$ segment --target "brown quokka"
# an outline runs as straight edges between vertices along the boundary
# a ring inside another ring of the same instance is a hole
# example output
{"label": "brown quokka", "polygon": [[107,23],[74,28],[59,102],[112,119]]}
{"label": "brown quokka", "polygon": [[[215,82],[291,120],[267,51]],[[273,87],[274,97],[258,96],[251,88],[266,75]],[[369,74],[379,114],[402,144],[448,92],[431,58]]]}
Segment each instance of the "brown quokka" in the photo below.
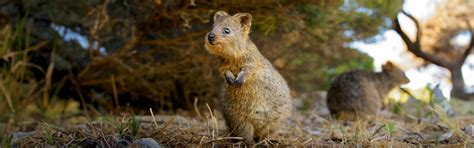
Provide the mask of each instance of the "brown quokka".
{"label": "brown quokka", "polygon": [[262,140],[276,132],[282,123],[291,114],[291,100],[288,85],[284,79],[272,65],[259,51],[255,44],[249,38],[252,16],[248,13],[238,13],[232,16],[223,11],[220,11],[215,14],[213,28],[206,36],[205,42],[205,46],[209,53],[218,57],[221,61],[219,70],[225,81],[224,88],[224,96],[222,101],[223,113],[228,129],[229,133],[233,136],[243,137],[246,143],[254,143],[254,140]]}
{"label": "brown quokka", "polygon": [[354,120],[358,117],[365,117],[368,115],[373,115],[383,108],[383,100],[391,90],[398,86],[409,82],[409,80],[401,69],[397,67],[391,62],[387,62],[382,67],[382,72],[353,71],[342,74],[334,79],[330,88],[327,94],[327,104],[332,116],[341,119],[350,120]]}

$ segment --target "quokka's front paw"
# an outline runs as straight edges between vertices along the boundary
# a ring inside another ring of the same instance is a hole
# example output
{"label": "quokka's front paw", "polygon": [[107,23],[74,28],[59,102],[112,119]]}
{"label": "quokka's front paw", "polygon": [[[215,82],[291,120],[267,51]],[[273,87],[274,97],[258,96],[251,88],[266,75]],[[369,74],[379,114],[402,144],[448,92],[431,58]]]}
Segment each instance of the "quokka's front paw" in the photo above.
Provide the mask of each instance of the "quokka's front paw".
{"label": "quokka's front paw", "polygon": [[245,81],[245,77],[243,72],[242,71],[238,73],[238,74],[236,78],[233,73],[231,71],[227,71],[225,72],[225,76],[226,82],[230,85],[237,86],[241,86]]}
{"label": "quokka's front paw", "polygon": [[228,70],[225,72],[225,78],[226,82],[230,85],[233,85],[235,80],[235,75],[234,77],[233,73]]}
{"label": "quokka's front paw", "polygon": [[245,75],[243,71],[240,71],[234,81],[234,84],[238,86],[241,86],[245,81]]}

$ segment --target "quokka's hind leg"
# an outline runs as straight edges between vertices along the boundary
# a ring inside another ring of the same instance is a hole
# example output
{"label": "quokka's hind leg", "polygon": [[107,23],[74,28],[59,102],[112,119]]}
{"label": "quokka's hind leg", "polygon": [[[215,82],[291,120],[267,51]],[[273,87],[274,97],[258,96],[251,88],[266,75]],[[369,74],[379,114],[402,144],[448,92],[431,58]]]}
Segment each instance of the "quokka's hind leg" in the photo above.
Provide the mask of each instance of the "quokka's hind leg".
{"label": "quokka's hind leg", "polygon": [[356,111],[340,111],[336,116],[337,119],[342,120],[353,121],[357,120],[361,117],[361,113]]}
{"label": "quokka's hind leg", "polygon": [[241,137],[243,138],[245,143],[248,144],[253,144],[254,142],[254,127],[248,122],[240,122],[238,123],[234,123],[230,125],[229,130],[231,136]]}
{"label": "quokka's hind leg", "polygon": [[264,127],[257,129],[256,128],[255,135],[255,141],[261,141],[274,135],[276,131],[276,130],[280,127],[273,124],[269,124],[271,125],[268,125]]}

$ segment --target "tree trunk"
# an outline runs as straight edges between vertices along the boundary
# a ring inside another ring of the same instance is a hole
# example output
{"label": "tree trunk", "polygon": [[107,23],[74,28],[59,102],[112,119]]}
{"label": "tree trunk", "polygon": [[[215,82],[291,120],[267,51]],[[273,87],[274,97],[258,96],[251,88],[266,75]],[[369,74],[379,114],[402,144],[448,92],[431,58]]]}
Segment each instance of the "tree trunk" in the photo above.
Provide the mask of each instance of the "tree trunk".
{"label": "tree trunk", "polygon": [[474,95],[466,93],[464,79],[462,75],[462,73],[461,66],[457,66],[457,67],[450,69],[451,75],[452,86],[451,96],[464,100],[469,100]]}
{"label": "tree trunk", "polygon": [[420,26],[418,20],[413,17],[413,16],[402,10],[401,13],[405,15],[409,18],[415,23],[416,29],[416,40],[412,41],[405,32],[401,28],[399,20],[397,15],[394,21],[393,28],[400,36],[406,45],[408,50],[418,57],[419,57],[429,62],[441,67],[447,68],[451,74],[452,86],[451,96],[457,98],[465,100],[469,100],[470,98],[474,98],[474,93],[466,92],[465,87],[464,79],[462,75],[462,66],[467,58],[471,53],[474,47],[474,32],[468,20],[467,23],[471,36],[470,42],[464,51],[461,57],[456,61],[449,61],[448,59],[444,59],[436,56],[437,55],[432,55],[423,51],[420,43],[421,41],[421,31]]}

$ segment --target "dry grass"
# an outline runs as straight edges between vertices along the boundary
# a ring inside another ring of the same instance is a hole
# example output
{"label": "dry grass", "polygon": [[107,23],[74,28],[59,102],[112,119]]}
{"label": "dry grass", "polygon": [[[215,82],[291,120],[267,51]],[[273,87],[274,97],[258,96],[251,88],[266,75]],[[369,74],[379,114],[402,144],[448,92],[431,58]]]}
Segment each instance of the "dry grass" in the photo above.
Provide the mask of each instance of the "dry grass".
{"label": "dry grass", "polygon": [[[422,118],[416,118],[412,116],[388,114],[357,121],[339,121],[330,119],[326,115],[316,112],[317,108],[312,108],[305,113],[295,111],[278,135],[256,143],[256,146],[416,146],[431,146],[438,145],[461,146],[474,146],[474,138],[466,133],[463,127],[472,126],[474,122],[474,116],[462,116],[450,117],[442,115],[442,109],[437,107],[433,108],[426,107],[423,111],[436,113],[437,116]],[[8,133],[30,129],[30,134],[20,139],[16,139],[13,143],[20,145],[63,145],[68,146],[77,145],[88,146],[93,145],[110,146],[115,147],[118,139],[136,139],[144,137],[149,137],[153,138],[163,145],[200,146],[240,146],[244,145],[241,137],[231,137],[227,135],[225,123],[219,111],[208,108],[204,110],[199,110],[202,117],[197,116],[197,113],[186,112],[176,113],[172,115],[163,115],[167,113],[151,116],[133,116],[129,114],[113,117],[100,117],[91,122],[63,128],[44,123],[31,123],[13,128],[3,128]]]}

